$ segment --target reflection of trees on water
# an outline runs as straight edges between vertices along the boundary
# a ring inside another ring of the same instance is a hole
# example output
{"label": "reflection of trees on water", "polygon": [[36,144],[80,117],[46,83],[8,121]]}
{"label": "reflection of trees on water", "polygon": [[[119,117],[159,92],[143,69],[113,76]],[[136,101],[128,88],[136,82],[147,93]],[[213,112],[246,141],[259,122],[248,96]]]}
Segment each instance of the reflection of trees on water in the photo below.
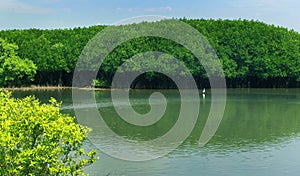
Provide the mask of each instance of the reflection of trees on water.
{"label": "reflection of trees on water", "polygon": [[[267,146],[284,142],[289,140],[291,136],[297,135],[300,131],[300,120],[297,115],[299,115],[300,111],[298,103],[299,99],[293,92],[289,93],[281,94],[278,92],[253,91],[246,93],[245,90],[239,91],[235,90],[233,91],[229,91],[227,104],[223,119],[219,128],[215,136],[206,146],[209,147],[224,149],[238,148],[246,145],[250,149],[258,148],[261,146]],[[178,99],[179,98],[172,94],[168,95],[170,99],[167,110],[163,118],[157,123],[148,127],[139,127],[130,125],[116,116],[112,107],[103,110],[104,115],[109,118],[105,119],[107,123],[115,124],[111,128],[117,133],[129,138],[137,140],[150,140],[165,134],[172,126],[176,122],[180,107]],[[199,137],[210,109],[210,95],[208,94],[206,98],[206,104],[202,103],[200,109],[200,113],[198,121],[190,137],[187,139],[182,147],[190,147],[192,146],[197,148]],[[134,107],[137,112],[145,113],[151,108],[147,105],[138,105]]]}
{"label": "reflection of trees on water", "polygon": [[[300,89],[229,89],[227,103],[224,115],[221,124],[212,140],[203,148],[198,147],[198,141],[210,109],[210,93],[207,89],[205,104],[203,101],[200,106],[200,114],[196,125],[190,136],[178,150],[221,152],[236,150],[253,150],[257,149],[262,150],[266,150],[270,147],[277,145],[284,145],[292,139],[297,139],[300,131],[300,118],[298,117],[300,113],[299,105],[300,101]],[[176,122],[180,109],[180,97],[177,90],[162,90],[162,93],[167,97],[168,103],[167,109],[162,119],[155,124],[147,127],[140,127],[129,124],[119,117],[112,106],[101,106],[103,103],[107,105],[111,103],[110,96],[110,91],[96,91],[95,96],[97,100],[97,104],[106,122],[114,132],[126,138],[136,140],[149,140],[154,139],[168,132]],[[64,112],[70,113],[74,115],[71,108],[66,107],[72,107],[72,95],[71,90],[50,90],[46,91],[14,91],[15,97],[22,97],[33,94],[42,101],[46,102],[51,96],[59,100],[63,101]],[[132,90],[130,96],[132,105],[135,110],[140,113],[147,113],[150,109],[148,102],[149,97],[153,91],[145,90]],[[83,106],[87,106],[89,101],[82,98]]]}

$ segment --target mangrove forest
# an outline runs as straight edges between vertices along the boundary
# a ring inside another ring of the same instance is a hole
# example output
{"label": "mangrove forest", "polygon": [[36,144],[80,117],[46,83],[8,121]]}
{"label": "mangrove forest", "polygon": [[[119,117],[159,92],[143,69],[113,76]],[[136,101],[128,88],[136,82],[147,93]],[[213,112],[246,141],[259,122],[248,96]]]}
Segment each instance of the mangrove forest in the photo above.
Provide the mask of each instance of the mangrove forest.
{"label": "mangrove forest", "polygon": [[[296,87],[300,87],[300,35],[298,32],[282,27],[266,24],[262,22],[251,20],[243,20],[183,19],[180,20],[190,25],[199,31],[209,42],[214,49],[222,64],[226,80],[227,86],[232,88],[251,87],[281,88]],[[44,29],[0,30],[0,87],[14,87],[35,85],[46,86],[71,86],[74,70],[78,59],[83,49],[91,38],[108,26],[100,25],[101,26],[81,27],[70,29]],[[210,87],[205,70],[192,53],[182,46],[169,40],[156,37],[141,37],[123,43],[110,53],[98,71],[97,79],[90,83],[89,86],[106,87],[110,87],[113,76],[119,66],[126,60],[140,53],[150,51],[157,51],[167,53],[177,58],[185,64],[196,81],[199,87]],[[163,74],[150,72],[142,75],[137,78],[132,86],[134,88],[174,88],[176,87],[172,81]],[[168,71],[176,69],[169,65]]]}

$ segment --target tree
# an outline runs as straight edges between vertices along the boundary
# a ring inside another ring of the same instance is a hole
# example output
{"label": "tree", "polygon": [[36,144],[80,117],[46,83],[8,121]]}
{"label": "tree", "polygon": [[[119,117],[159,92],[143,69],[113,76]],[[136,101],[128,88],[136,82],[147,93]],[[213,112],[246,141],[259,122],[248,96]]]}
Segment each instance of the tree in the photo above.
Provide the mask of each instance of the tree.
{"label": "tree", "polygon": [[83,170],[84,167],[96,161],[96,153],[94,150],[86,153],[82,147],[82,143],[88,136],[89,129],[74,122],[74,118],[66,114],[62,114],[59,107],[60,105],[54,98],[50,99],[50,104],[42,104],[34,97],[27,97],[23,99],[18,99],[11,97],[11,93],[7,91],[1,90],[0,93],[0,175],[74,175],[84,175]]}
{"label": "tree", "polygon": [[[162,38],[149,36],[137,38],[124,42],[117,47],[106,57],[99,70],[98,70],[99,54],[104,52],[111,47],[111,44],[122,39],[115,36],[112,33],[107,35],[102,47],[94,43],[97,49],[93,47],[85,53],[81,53],[88,41],[100,31],[106,28],[106,26],[93,26],[81,28],[46,30],[37,29],[15,30],[0,30],[0,38],[4,38],[7,42],[5,47],[5,51],[12,54],[3,54],[4,49],[0,46],[0,58],[7,57],[13,55],[30,59],[37,67],[37,72],[35,78],[35,84],[42,85],[58,85],[71,86],[73,73],[77,63],[77,60],[81,54],[86,55],[85,65],[83,69],[90,68],[94,71],[98,71],[97,79],[103,80],[110,85],[111,80],[119,66],[132,57],[143,52],[154,51],[158,51],[166,53],[173,56],[185,64],[194,77],[199,85],[207,82],[208,75],[203,66],[188,49],[175,42]],[[180,19],[184,22],[192,26],[205,36],[215,50],[223,65],[224,71],[229,87],[244,87],[248,86],[261,87],[297,87],[300,83],[300,34],[295,31],[253,20],[191,19]],[[165,87],[169,87],[169,82],[164,83],[164,76],[156,74],[146,74],[147,77],[141,77],[140,80],[146,83],[149,79],[161,82]],[[135,30],[128,30],[126,26],[122,26],[124,34],[129,35],[134,34]],[[161,32],[176,35],[173,31],[167,28],[160,28]],[[213,63],[209,65],[213,72],[218,72]],[[138,24],[131,24],[134,29],[141,29]],[[89,85],[93,80],[86,80],[84,84]],[[18,45],[19,49],[12,45],[7,43],[14,43]],[[144,25],[157,25],[154,23],[146,23],[145,21]],[[175,70],[172,65],[168,65],[168,69]],[[81,72],[83,74],[89,74],[89,70]],[[192,36],[187,36],[186,41],[192,41],[187,38]],[[207,57],[212,57],[205,53]],[[140,30],[140,32],[149,32]],[[261,82],[264,84],[256,84]]]}
{"label": "tree", "polygon": [[8,43],[4,40],[0,38],[0,86],[16,86],[27,85],[32,81],[34,80],[34,77],[36,73],[37,68],[35,64],[30,60],[28,59],[22,59],[18,56],[16,52],[18,48],[18,46],[13,44]]}

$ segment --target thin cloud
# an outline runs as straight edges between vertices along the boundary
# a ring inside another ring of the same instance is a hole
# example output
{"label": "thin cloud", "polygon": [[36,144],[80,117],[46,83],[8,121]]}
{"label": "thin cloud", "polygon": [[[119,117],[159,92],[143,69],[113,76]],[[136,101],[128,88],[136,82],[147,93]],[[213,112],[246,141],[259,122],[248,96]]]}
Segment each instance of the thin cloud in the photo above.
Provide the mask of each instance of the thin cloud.
{"label": "thin cloud", "polygon": [[23,2],[19,2],[18,0],[0,0],[0,5],[1,3],[0,10],[1,11],[12,12],[17,13],[34,14],[39,14],[50,13],[54,12],[54,10],[49,8],[40,7],[31,5]]}
{"label": "thin cloud", "polygon": [[47,4],[60,2],[63,0],[41,0],[38,2],[45,3],[49,3]]}
{"label": "thin cloud", "polygon": [[278,8],[282,7],[289,6],[292,4],[298,2],[295,0],[257,0],[247,1],[233,0],[231,1],[227,1],[227,3],[234,7],[245,8]]}
{"label": "thin cloud", "polygon": [[143,9],[145,8],[123,8],[119,7],[115,9],[118,11],[131,12],[145,12],[143,11],[150,12],[168,12],[172,11],[172,7],[168,6],[162,6],[164,7],[159,7],[147,8]]}
{"label": "thin cloud", "polygon": [[119,7],[115,10],[120,11],[129,12],[133,12],[137,10],[138,9],[132,8],[123,8]]}
{"label": "thin cloud", "polygon": [[150,12],[168,12],[172,11],[172,7],[168,6],[164,6],[166,7],[161,7],[151,8],[145,9],[145,11]]}

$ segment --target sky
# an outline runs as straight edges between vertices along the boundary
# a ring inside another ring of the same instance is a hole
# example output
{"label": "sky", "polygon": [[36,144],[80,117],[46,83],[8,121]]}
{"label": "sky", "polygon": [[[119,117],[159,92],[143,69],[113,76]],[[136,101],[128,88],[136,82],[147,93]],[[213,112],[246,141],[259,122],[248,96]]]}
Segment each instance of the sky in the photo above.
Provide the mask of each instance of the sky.
{"label": "sky", "polygon": [[66,28],[89,26],[102,24],[109,25],[128,18],[145,15],[155,15],[178,18],[185,18],[226,19],[252,19],[265,22],[269,24],[286,27],[300,32],[300,11],[299,13],[300,4],[300,0],[0,0],[0,29],[16,29],[39,28],[43,29]]}

